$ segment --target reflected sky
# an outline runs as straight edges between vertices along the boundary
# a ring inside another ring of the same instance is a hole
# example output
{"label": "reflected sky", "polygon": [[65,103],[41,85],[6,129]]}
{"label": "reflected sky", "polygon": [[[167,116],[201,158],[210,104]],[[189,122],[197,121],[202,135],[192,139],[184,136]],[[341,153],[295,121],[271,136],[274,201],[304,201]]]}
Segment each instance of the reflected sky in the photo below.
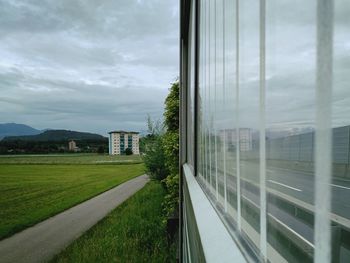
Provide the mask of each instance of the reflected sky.
{"label": "reflected sky", "polygon": [[[292,3],[287,0],[273,0],[267,1],[266,14],[266,113],[267,129],[274,131],[288,131],[292,134],[309,130],[314,127],[315,115],[316,48],[316,1],[305,1],[299,0]],[[257,115],[259,104],[259,98],[256,91],[259,86],[259,13],[257,8],[245,8],[249,1],[240,1],[240,56],[239,60],[240,66],[240,116],[239,121],[241,127],[258,128]],[[347,0],[336,0],[335,5],[334,28],[334,71],[332,104],[333,108],[333,127],[345,126],[350,124],[350,36],[349,32],[350,24],[350,6]],[[234,96],[235,82],[235,46],[234,29],[235,23],[233,15],[226,18],[230,34],[226,34],[226,99],[230,101],[226,109],[218,117],[217,124],[220,129],[229,129],[233,128],[232,122],[235,114]],[[219,80],[216,87],[219,93],[217,105],[223,105],[222,84]],[[220,81],[223,76],[220,58],[221,52],[218,52],[219,62],[217,76]],[[219,38],[216,45],[221,46],[223,42]],[[217,26],[218,33],[223,29]],[[227,13],[235,8],[229,7]]]}

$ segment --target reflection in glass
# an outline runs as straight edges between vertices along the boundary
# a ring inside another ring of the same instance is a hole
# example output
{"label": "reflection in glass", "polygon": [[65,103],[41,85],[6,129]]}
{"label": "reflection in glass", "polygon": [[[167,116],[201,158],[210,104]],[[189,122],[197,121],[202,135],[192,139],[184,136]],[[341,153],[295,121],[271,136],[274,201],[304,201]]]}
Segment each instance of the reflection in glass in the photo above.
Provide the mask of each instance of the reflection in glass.
{"label": "reflection in glass", "polygon": [[[314,258],[315,210],[320,208],[315,206],[315,152],[317,148],[315,141],[315,112],[318,105],[316,101],[316,72],[321,65],[317,65],[317,48],[324,44],[317,42],[316,0],[304,1],[271,0],[266,2],[266,47],[260,42],[261,24],[259,11],[261,1],[251,0],[240,1],[216,0],[204,0],[200,2],[199,45],[199,81],[197,118],[198,122],[198,169],[199,181],[213,203],[224,216],[258,256],[263,248],[260,242],[260,234],[267,227],[267,259],[271,262],[312,262]],[[349,20],[350,7],[347,0],[335,1],[334,32],[332,119],[332,183],[330,187],[332,194],[331,218],[332,222],[332,261],[345,263],[350,257],[350,94],[350,63]],[[265,130],[261,125],[260,72],[266,64],[266,117]],[[264,194],[261,177],[266,172],[267,225],[260,226],[260,193]],[[260,60],[260,51],[266,49],[266,62]],[[261,168],[266,160],[266,169]]]}
{"label": "reflection in glass", "polygon": [[316,41],[315,37],[316,27],[316,1],[293,1],[286,6],[285,2],[275,0],[269,2],[267,6],[266,43],[266,141],[267,163],[266,175],[267,179],[267,202],[268,224],[267,228],[268,250],[268,257],[278,261],[278,255],[290,262],[313,262],[313,245],[314,215],[313,211],[305,208],[310,207],[314,201],[314,130],[316,58]]}
{"label": "reflection in glass", "polygon": [[333,85],[332,108],[332,125],[333,129],[332,133],[333,137],[332,142],[332,159],[333,163],[331,192],[332,196],[331,203],[331,218],[332,222],[331,227],[332,241],[332,259],[335,262],[348,262],[350,258],[350,220],[350,191],[350,103],[350,90],[349,86],[350,80],[350,58],[349,54],[350,48],[349,30],[350,24],[350,16],[349,18],[350,9],[349,2],[345,0],[334,1],[335,7],[334,19],[333,56]]}

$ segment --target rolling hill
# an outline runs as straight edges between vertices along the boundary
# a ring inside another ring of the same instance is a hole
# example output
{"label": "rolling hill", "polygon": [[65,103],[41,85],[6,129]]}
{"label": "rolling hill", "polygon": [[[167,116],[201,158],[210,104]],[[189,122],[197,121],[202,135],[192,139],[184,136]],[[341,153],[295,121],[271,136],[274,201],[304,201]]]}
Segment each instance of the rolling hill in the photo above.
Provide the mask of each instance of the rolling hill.
{"label": "rolling hill", "polygon": [[14,123],[2,123],[4,124],[0,124],[0,140],[5,137],[10,136],[15,136],[32,135],[36,135],[42,133],[42,131],[31,127],[27,125]]}
{"label": "rolling hill", "polygon": [[4,138],[3,140],[4,142],[9,141],[33,141],[37,142],[58,141],[79,140],[107,140],[107,138],[103,136],[97,134],[84,132],[80,132],[67,130],[48,130],[38,134],[34,135],[18,136],[9,136]]}

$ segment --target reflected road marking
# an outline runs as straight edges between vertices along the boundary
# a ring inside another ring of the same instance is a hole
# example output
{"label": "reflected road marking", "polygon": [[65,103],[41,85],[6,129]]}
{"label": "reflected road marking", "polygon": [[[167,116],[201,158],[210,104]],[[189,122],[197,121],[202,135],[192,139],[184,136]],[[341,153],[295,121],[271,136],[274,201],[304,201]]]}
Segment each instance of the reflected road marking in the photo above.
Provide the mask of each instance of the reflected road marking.
{"label": "reflected road marking", "polygon": [[277,182],[272,180],[267,180],[270,182],[275,184],[280,185],[295,191],[301,192],[303,190],[296,188],[292,187],[282,183]]}
{"label": "reflected road marking", "polygon": [[[294,190],[297,191],[303,191],[297,188],[291,187],[287,185],[271,180],[267,180],[269,181],[276,184],[281,185]],[[350,190],[350,187],[343,186],[335,184],[331,184],[331,186],[340,188]],[[270,169],[266,169],[266,171],[272,173],[276,173],[276,171]],[[292,170],[284,169],[283,170],[290,171]],[[278,168],[280,169],[282,170],[282,168]],[[305,172],[303,171],[303,173],[307,173]]]}
{"label": "reflected road marking", "polygon": [[350,190],[350,187],[341,186],[339,185],[331,184],[332,186],[341,188]]}

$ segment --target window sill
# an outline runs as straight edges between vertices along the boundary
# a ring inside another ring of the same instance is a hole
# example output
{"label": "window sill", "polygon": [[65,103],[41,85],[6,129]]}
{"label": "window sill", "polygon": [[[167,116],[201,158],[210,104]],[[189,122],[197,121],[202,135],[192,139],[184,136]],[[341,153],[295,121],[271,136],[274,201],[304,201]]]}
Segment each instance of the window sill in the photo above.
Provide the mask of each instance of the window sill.
{"label": "window sill", "polygon": [[200,238],[201,243],[205,257],[206,262],[218,262],[218,258],[222,262],[235,262],[240,263],[247,262],[237,245],[232,238],[218,215],[192,173],[189,166],[185,164],[183,167],[184,171],[184,178],[188,188],[189,198],[191,201]]}

